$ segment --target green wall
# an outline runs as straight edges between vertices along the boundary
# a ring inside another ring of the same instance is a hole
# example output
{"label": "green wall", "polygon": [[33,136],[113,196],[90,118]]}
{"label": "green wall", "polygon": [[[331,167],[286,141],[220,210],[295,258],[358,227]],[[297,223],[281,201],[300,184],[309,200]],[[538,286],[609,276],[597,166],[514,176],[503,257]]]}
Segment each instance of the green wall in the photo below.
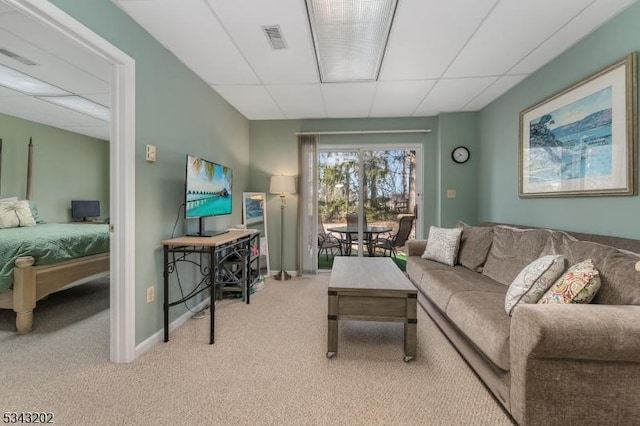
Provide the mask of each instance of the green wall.
{"label": "green wall", "polygon": [[[227,165],[233,169],[233,215],[207,219],[206,229],[222,229],[241,222],[241,193],[246,190],[249,165],[249,122],[174,56],[109,0],[52,0],[53,3],[136,60],[136,241],[136,306],[136,342],[140,343],[153,334],[162,329],[162,253],[160,241],[171,236],[174,224],[178,218],[177,235],[185,234],[187,226],[180,209],[184,196],[185,158],[188,153]],[[144,162],[144,147],[147,143],[157,146],[157,163]],[[192,285],[193,269],[180,275],[183,289],[188,292]],[[156,301],[146,305],[146,288],[152,285],[156,288]],[[182,304],[171,309],[171,320],[186,311]],[[177,283],[171,285],[172,299],[179,294]],[[194,231],[198,221],[192,219],[188,225],[189,230]]]}
{"label": "green wall", "polygon": [[[333,119],[254,121],[250,123],[251,132],[249,190],[267,193],[269,249],[271,268],[278,271],[280,264],[280,209],[277,196],[268,194],[270,176],[275,174],[298,175],[298,156],[296,132],[369,130],[432,129],[430,134],[406,134],[321,136],[321,144],[348,144],[419,143],[423,145],[423,216],[423,227],[425,235],[431,225],[451,226],[459,219],[474,223],[477,216],[475,197],[477,161],[473,153],[471,162],[461,166],[454,164],[450,156],[452,147],[465,144],[473,151],[476,143],[476,113],[447,114],[436,117],[362,119]],[[285,210],[284,265],[285,270],[296,270],[297,236],[297,195],[290,196]],[[442,199],[443,188],[456,188],[459,196],[454,200]]]}
{"label": "green wall", "polygon": [[480,153],[478,219],[500,222],[550,227],[576,231],[640,238],[640,227],[635,226],[640,209],[640,198],[636,196],[550,198],[519,199],[518,194],[518,137],[519,115],[521,111],[578,82],[590,75],[621,59],[632,52],[640,50],[640,38],[637,33],[640,26],[640,4],[636,4],[596,31],[484,109],[479,113]]}
{"label": "green wall", "polygon": [[48,222],[65,222],[70,220],[70,200],[75,199],[88,199],[100,201],[102,217],[107,217],[109,210],[109,142],[7,115],[0,114],[0,138],[3,139],[0,197],[17,196],[22,199],[26,196],[27,162],[29,137],[33,139],[33,198],[37,203],[41,218]]}

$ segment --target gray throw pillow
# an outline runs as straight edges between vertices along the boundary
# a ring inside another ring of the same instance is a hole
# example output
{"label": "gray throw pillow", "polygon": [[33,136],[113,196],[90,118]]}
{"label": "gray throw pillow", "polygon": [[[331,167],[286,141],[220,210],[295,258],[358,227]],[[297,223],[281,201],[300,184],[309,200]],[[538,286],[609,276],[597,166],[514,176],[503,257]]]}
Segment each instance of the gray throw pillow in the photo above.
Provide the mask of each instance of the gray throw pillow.
{"label": "gray throw pillow", "polygon": [[458,263],[473,271],[482,272],[484,264],[493,241],[493,227],[469,226],[459,220],[455,227],[462,227],[462,233],[458,257]]}
{"label": "gray throw pillow", "polygon": [[512,315],[514,309],[519,303],[528,304],[535,304],[565,271],[566,259],[561,255],[548,255],[539,258],[529,264],[521,271],[510,285],[505,298],[505,310],[508,315]]}
{"label": "gray throw pillow", "polygon": [[426,247],[424,253],[422,254],[422,258],[432,260],[452,266],[456,264],[459,246],[462,233],[462,228],[442,228],[431,226],[430,229]]}

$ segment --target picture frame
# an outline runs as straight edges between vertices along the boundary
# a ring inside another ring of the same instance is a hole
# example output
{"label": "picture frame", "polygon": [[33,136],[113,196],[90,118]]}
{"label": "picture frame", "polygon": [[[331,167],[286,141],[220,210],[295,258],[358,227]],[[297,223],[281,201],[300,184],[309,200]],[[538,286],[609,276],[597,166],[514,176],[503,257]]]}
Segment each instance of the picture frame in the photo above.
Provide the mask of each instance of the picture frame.
{"label": "picture frame", "polygon": [[243,224],[248,225],[263,223],[265,219],[266,195],[265,193],[251,192],[243,192]]}
{"label": "picture frame", "polygon": [[636,52],[520,113],[519,142],[519,194],[520,198],[535,197],[557,197],[623,195],[636,195],[637,154],[636,79]]}
{"label": "picture frame", "polygon": [[246,228],[257,229],[260,233],[260,252],[261,258],[260,262],[261,268],[261,273],[265,276],[271,276],[269,253],[269,244],[267,228],[266,193],[262,192],[243,192],[242,196],[243,212],[243,223]]}

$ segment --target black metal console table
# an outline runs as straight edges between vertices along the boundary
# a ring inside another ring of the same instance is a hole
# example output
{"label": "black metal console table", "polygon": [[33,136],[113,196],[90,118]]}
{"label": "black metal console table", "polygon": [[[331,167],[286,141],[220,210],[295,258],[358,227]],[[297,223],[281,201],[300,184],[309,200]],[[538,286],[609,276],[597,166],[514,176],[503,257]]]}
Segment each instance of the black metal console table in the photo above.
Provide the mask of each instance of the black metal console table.
{"label": "black metal console table", "polygon": [[[215,300],[221,297],[223,291],[242,292],[245,303],[250,304],[250,289],[252,285],[259,277],[260,268],[259,263],[260,244],[259,232],[255,230],[231,230],[223,234],[211,237],[179,237],[162,241],[164,256],[164,342],[169,341],[169,308],[176,305],[183,303],[208,289],[211,293],[210,314],[210,344],[214,344],[215,318]],[[176,301],[169,301],[169,279],[171,274],[177,273],[176,268],[179,262],[186,262],[199,266],[201,278],[193,290]]]}

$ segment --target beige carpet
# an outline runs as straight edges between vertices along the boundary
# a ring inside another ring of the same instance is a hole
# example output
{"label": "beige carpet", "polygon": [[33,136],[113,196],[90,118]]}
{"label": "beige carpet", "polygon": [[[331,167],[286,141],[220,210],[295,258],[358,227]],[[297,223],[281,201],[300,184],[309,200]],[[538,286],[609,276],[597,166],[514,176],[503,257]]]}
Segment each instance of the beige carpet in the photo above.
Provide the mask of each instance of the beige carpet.
{"label": "beige carpet", "polygon": [[159,344],[131,364],[117,365],[108,363],[108,309],[98,306],[96,314],[76,313],[76,307],[57,308],[76,316],[66,326],[45,318],[45,310],[38,306],[38,328],[29,336],[15,336],[7,331],[5,316],[0,317],[0,377],[2,411],[53,411],[56,424],[119,424],[314,425],[508,425],[513,423],[422,310],[418,317],[418,359],[410,363],[402,362],[402,324],[393,323],[351,322],[341,324],[338,357],[326,359],[326,291],[328,276],[298,278],[285,282],[267,281],[265,289],[255,294],[248,306],[237,300],[224,300],[217,305],[215,345],[208,345],[208,317],[191,320],[171,334],[169,343]]}

